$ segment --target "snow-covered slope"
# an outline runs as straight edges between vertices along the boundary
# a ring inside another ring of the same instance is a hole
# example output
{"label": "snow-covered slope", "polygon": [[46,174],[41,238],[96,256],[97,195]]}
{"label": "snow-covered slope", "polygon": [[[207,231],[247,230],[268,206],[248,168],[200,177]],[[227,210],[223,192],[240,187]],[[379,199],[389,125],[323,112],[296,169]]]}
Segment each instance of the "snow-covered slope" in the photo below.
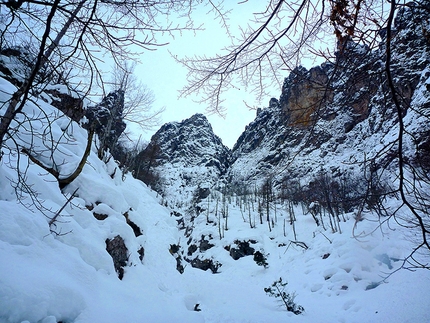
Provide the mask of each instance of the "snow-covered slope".
{"label": "snow-covered slope", "polygon": [[[99,160],[94,146],[82,173],[73,183],[61,191],[55,178],[40,167],[30,162],[27,156],[15,150],[15,143],[25,147],[29,142],[36,156],[48,165],[52,155],[61,174],[66,175],[74,170],[84,152],[87,138],[86,131],[45,102],[34,97],[24,108],[23,115],[40,117],[13,125],[20,127],[13,139],[9,139],[3,149],[4,153],[0,170],[0,218],[0,322],[60,322],[115,322],[136,320],[137,314],[126,309],[135,305],[127,300],[137,296],[136,288],[142,289],[139,310],[148,313],[144,316],[155,322],[159,311],[153,311],[154,302],[164,303],[164,292],[160,292],[152,276],[160,272],[159,264],[165,273],[175,275],[174,260],[168,252],[169,245],[178,239],[174,220],[170,219],[169,211],[161,206],[153,193],[142,183],[127,175],[123,177],[114,161],[106,163]],[[125,241],[127,255],[124,284],[118,278],[112,258],[106,250],[106,242],[119,235]],[[16,88],[4,79],[0,79],[1,94],[0,100],[5,103]],[[166,317],[187,316],[187,312],[176,313],[173,303],[171,308],[163,312]],[[142,279],[125,283],[129,277],[137,268],[144,271],[139,273]],[[127,218],[146,234],[136,237],[132,228],[127,222]],[[145,300],[145,288],[152,290],[150,299]],[[147,241],[158,241],[147,249]],[[48,129],[51,136],[42,136]],[[117,297],[123,300],[118,308]],[[46,149],[55,144],[56,149]],[[51,220],[58,215],[51,225]],[[32,138],[32,142],[25,139]]]}

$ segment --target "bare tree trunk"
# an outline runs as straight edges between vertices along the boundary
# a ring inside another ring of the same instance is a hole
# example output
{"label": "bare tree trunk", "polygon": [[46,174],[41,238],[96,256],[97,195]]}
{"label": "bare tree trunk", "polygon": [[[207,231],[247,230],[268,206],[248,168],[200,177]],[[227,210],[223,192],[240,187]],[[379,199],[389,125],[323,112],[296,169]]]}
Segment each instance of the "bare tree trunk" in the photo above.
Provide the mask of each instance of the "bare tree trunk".
{"label": "bare tree trunk", "polygon": [[59,44],[61,40],[75,19],[80,10],[82,9],[83,5],[87,0],[82,0],[75,9],[72,14],[62,28],[60,32],[59,32],[54,40],[47,49],[45,53],[44,52],[43,61],[41,67],[42,68],[44,67],[52,53]]}
{"label": "bare tree trunk", "polygon": [[88,133],[87,145],[83,156],[78,166],[74,172],[69,176],[66,178],[62,179],[58,179],[60,188],[63,188],[77,178],[80,173],[81,173],[89,155],[91,151],[92,141],[94,133],[94,129],[91,128]]}

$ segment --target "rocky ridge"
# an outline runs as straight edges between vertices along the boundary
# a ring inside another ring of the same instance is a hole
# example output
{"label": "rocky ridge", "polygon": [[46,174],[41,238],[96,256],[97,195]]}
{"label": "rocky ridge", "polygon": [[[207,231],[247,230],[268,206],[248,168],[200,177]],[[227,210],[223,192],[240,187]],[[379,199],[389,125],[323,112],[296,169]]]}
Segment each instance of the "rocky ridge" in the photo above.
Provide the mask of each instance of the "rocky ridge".
{"label": "rocky ridge", "polygon": [[[369,160],[379,169],[396,166],[397,143],[393,139],[398,137],[397,114],[388,85],[385,70],[385,35],[382,30],[379,48],[374,50],[350,41],[346,43],[343,50],[338,52],[335,60],[307,70],[302,67],[296,68],[285,80],[279,100],[272,98],[268,107],[258,111],[255,120],[248,125],[230,152],[213,133],[210,126],[202,115],[196,115],[180,123],[173,123],[163,126],[152,138],[150,148],[156,143],[160,146],[160,153],[156,156],[158,172],[172,174],[166,168],[182,167],[182,174],[176,173],[181,179],[182,185],[199,185],[203,183],[215,183],[218,175],[223,186],[226,182],[232,188],[261,186],[268,177],[278,186],[283,182],[298,181],[305,185],[313,181],[321,172],[338,179],[343,176],[362,179]],[[405,152],[411,160],[428,161],[429,133],[428,120],[430,72],[430,58],[429,21],[426,10],[418,7],[401,9],[395,20],[395,36],[392,42],[391,68],[395,87],[399,89],[405,116],[403,120],[407,132],[414,135],[404,137]],[[168,188],[175,180],[171,177],[163,186]],[[192,173],[196,166],[200,167],[198,172]]]}

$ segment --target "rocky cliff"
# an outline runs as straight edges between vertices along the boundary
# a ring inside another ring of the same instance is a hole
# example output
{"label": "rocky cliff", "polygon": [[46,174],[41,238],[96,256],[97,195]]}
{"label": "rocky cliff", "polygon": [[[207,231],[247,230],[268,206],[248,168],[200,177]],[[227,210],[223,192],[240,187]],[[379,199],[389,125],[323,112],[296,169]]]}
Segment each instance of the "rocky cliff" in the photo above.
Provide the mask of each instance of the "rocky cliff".
{"label": "rocky cliff", "polygon": [[[378,168],[394,167],[398,146],[399,124],[397,111],[386,75],[386,52],[384,34],[382,31],[380,47],[372,51],[365,46],[349,42],[342,53],[338,52],[335,60],[309,70],[302,67],[296,68],[285,80],[279,100],[271,99],[268,107],[262,110],[239,138],[233,149],[233,161],[228,173],[230,181],[240,183],[259,182],[269,176],[279,182],[301,179],[307,184],[321,171],[335,178],[348,173],[355,177],[362,177],[369,160]],[[430,50],[428,10],[416,8],[405,8],[399,12],[395,21],[395,36],[392,40],[390,68],[397,96],[400,100],[404,126],[407,134],[403,137],[404,151],[410,160],[421,161],[428,160],[428,122],[430,102],[429,84],[430,80]]]}
{"label": "rocky cliff", "polygon": [[209,192],[209,188],[214,186],[220,177],[226,173],[231,161],[231,152],[214,133],[212,128],[205,116],[201,114],[196,114],[181,122],[173,122],[163,125],[153,136],[149,144],[140,156],[146,161],[145,166],[149,172],[155,173],[161,185],[156,187],[167,196],[175,196],[177,191],[181,194],[184,201],[194,197],[205,198]]}

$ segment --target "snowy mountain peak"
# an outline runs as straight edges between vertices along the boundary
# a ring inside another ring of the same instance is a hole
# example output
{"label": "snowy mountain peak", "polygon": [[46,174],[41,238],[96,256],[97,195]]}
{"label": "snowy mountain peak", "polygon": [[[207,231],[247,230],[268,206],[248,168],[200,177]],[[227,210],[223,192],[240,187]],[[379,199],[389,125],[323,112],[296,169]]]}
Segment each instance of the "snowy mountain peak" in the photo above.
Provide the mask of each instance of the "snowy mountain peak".
{"label": "snowy mountain peak", "polygon": [[193,125],[197,127],[207,127],[211,129],[212,131],[212,127],[209,122],[207,118],[204,114],[198,113],[197,113],[192,116],[191,117],[180,122],[181,126],[189,125]]}
{"label": "snowy mountain peak", "polygon": [[174,192],[178,191],[191,193],[199,186],[212,187],[227,170],[230,163],[231,155],[230,149],[222,144],[221,139],[215,135],[210,124],[207,119],[203,114],[196,114],[191,117],[180,122],[173,122],[163,125],[153,136],[148,146],[142,153],[142,158],[147,161],[146,165],[151,164],[149,167],[151,172],[158,174],[161,185],[157,182],[156,186],[165,192]]}
{"label": "snowy mountain peak", "polygon": [[206,117],[202,114],[196,114],[191,117],[180,122],[174,122],[168,123],[162,126],[151,139],[149,150],[153,146],[158,146],[160,153],[155,158],[158,163],[164,160],[174,163],[181,163],[185,166],[198,166],[196,165],[210,166],[214,163],[213,158],[218,160],[217,166],[220,172],[225,172],[230,152],[228,147],[224,146],[220,138],[214,134],[213,130]]}

